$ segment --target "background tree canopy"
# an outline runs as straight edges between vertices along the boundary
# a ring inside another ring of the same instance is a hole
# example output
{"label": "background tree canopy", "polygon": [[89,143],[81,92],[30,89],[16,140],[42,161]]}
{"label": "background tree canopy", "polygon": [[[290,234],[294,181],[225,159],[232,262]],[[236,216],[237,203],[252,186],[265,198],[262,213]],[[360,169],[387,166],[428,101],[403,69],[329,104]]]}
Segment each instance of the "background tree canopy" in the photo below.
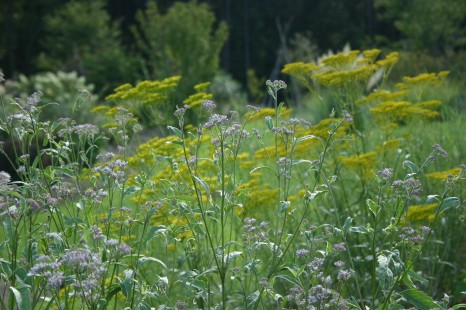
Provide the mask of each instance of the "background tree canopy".
{"label": "background tree canopy", "polygon": [[[466,4],[463,0],[440,1],[432,0],[414,1],[390,0],[295,0],[286,2],[275,0],[206,0],[202,1],[140,0],[86,0],[82,1],[64,0],[2,0],[0,19],[3,30],[0,35],[0,67],[7,77],[13,78],[21,74],[29,75],[44,71],[74,71],[84,76],[100,91],[107,93],[115,86],[127,82],[136,82],[146,78],[158,79],[178,74],[184,77],[180,87],[186,91],[198,82],[213,79],[220,68],[245,86],[266,78],[277,78],[283,64],[299,57],[314,58],[329,50],[340,51],[347,42],[353,48],[362,49],[377,47],[387,51],[396,49],[417,60],[416,69],[434,70],[438,67],[449,68],[450,63],[456,63],[453,71],[462,72],[457,59],[463,59],[466,45]],[[255,92],[249,87],[250,96]]]}

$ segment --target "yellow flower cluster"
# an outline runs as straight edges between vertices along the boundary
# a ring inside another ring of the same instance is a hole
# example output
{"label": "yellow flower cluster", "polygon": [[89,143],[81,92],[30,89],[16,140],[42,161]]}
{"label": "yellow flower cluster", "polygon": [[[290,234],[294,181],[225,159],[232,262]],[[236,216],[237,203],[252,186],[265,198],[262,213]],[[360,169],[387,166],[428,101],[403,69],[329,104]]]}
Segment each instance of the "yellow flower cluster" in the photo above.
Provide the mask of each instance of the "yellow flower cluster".
{"label": "yellow flower cluster", "polygon": [[387,71],[388,71],[397,63],[399,59],[399,55],[398,52],[392,52],[385,57],[385,59],[378,60],[376,63],[377,65],[382,67]]}
{"label": "yellow flower cluster", "polygon": [[426,85],[424,84],[438,85],[442,83],[448,75],[450,73],[447,71],[442,71],[438,73],[423,73],[418,75],[414,77],[404,77],[403,80],[404,80],[406,84],[411,85]]}
{"label": "yellow flower cluster", "polygon": [[431,179],[442,180],[446,180],[451,176],[456,176],[461,172],[461,168],[457,167],[459,168],[455,168],[443,171],[435,172],[426,174],[426,177]]}
{"label": "yellow flower cluster", "polygon": [[186,99],[183,102],[183,104],[187,105],[191,108],[198,106],[203,102],[207,100],[211,100],[214,96],[206,90],[210,84],[210,82],[204,82],[206,83],[201,83],[194,86],[195,94],[191,95]]}
{"label": "yellow flower cluster", "polygon": [[281,72],[288,74],[297,78],[310,88],[310,82],[313,81],[325,86],[336,86],[349,85],[355,83],[365,82],[381,67],[386,66],[394,61],[394,56],[390,54],[390,59],[386,59],[386,63],[374,62],[380,53],[379,49],[374,49],[361,52],[357,50],[347,52],[343,52],[333,55],[328,56],[321,60],[321,64],[299,62],[287,64]]}
{"label": "yellow flower cluster", "polygon": [[[296,133],[297,137],[308,136],[308,135],[317,137],[325,141],[329,136],[331,129],[331,124],[337,123],[342,120],[338,118],[325,118],[318,123],[314,125],[309,128],[299,128]],[[303,141],[296,146],[295,153],[296,158],[308,158],[311,150],[315,150],[317,146],[322,143],[316,138],[312,138]],[[334,135],[335,139],[343,137],[347,135],[347,131],[351,123],[343,123],[338,128]]]}
{"label": "yellow flower cluster", "polygon": [[377,154],[376,152],[370,152],[357,155],[353,155],[346,157],[338,157],[344,167],[355,171],[363,177],[369,175],[370,171],[376,166],[377,162],[376,160]]}
{"label": "yellow flower cluster", "polygon": [[161,138],[157,137],[150,140],[145,143],[139,145],[136,155],[129,158],[128,163],[133,166],[137,166],[141,163],[145,163],[147,165],[153,164],[155,160],[154,155],[167,156],[174,157],[178,157],[182,155],[182,149],[178,146],[171,143],[179,138],[172,136],[166,136],[168,137]]}
{"label": "yellow flower cluster", "polygon": [[106,100],[112,101],[125,100],[136,101],[145,105],[156,104],[160,102],[168,100],[168,96],[175,90],[182,76],[173,76],[160,81],[143,81],[133,87],[130,83],[124,84],[116,88],[114,93],[106,97]]}
{"label": "yellow flower cluster", "polygon": [[[266,116],[275,117],[276,112],[275,108],[263,108],[258,111],[258,112],[251,114],[252,113],[247,113],[248,116],[250,121],[257,120],[261,120],[265,119]],[[284,107],[283,106],[280,113],[280,117],[285,118],[289,118],[290,114],[291,116],[292,109]]]}
{"label": "yellow flower cluster", "polygon": [[432,119],[438,117],[439,113],[433,109],[441,105],[441,102],[437,100],[432,100],[416,103],[412,103],[408,101],[389,101],[383,102],[373,108],[370,109],[370,111],[375,117],[378,122],[382,123],[393,122],[398,123],[402,123],[414,118],[427,119]]}
{"label": "yellow flower cluster", "polygon": [[392,101],[403,98],[408,94],[408,90],[407,89],[395,92],[391,92],[386,90],[377,90],[371,93],[367,96],[357,101],[357,104],[365,104],[377,102],[377,103],[381,102]]}
{"label": "yellow flower cluster", "polygon": [[429,204],[415,205],[409,206],[407,213],[407,219],[410,223],[411,222],[432,221],[434,219],[436,211],[437,203],[432,203],[434,204]]}

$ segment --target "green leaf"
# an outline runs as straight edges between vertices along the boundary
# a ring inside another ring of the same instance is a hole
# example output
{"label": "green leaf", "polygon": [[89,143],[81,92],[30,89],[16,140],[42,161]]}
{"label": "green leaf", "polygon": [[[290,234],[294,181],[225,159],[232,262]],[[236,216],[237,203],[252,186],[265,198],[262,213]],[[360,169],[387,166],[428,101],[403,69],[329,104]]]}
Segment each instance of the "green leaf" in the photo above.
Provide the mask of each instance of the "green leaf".
{"label": "green leaf", "polygon": [[367,199],[366,202],[370,211],[374,214],[375,218],[377,216],[381,209],[381,206],[376,203],[370,199]]}
{"label": "green leaf", "polygon": [[279,278],[291,283],[297,286],[301,286],[302,284],[295,278],[288,275],[282,274],[278,274],[273,277],[275,278]]}
{"label": "green leaf", "polygon": [[246,309],[254,309],[254,307],[256,303],[257,302],[260,295],[260,293],[257,289],[256,291],[252,293],[247,297],[246,302]]}
{"label": "green leaf", "polygon": [[350,225],[352,224],[353,218],[349,217],[345,220],[345,222],[342,228],[342,233],[344,237],[346,237],[350,229]]}
{"label": "green leaf", "polygon": [[182,131],[178,128],[171,126],[167,126],[168,129],[176,136],[181,139],[183,138],[183,135]]}
{"label": "green leaf", "polygon": [[296,140],[296,144],[298,144],[306,140],[311,139],[317,139],[319,138],[313,135],[307,135],[302,137],[301,137]]}
{"label": "green leaf", "polygon": [[359,233],[365,234],[369,232],[368,231],[366,227],[364,226],[359,226],[355,227],[351,227],[349,230],[350,232]]}
{"label": "green leaf", "polygon": [[268,130],[272,130],[274,127],[272,118],[269,116],[268,115],[265,119],[265,123]]}
{"label": "green leaf", "polygon": [[198,177],[197,176],[193,176],[195,180],[196,180],[203,186],[206,191],[207,195],[210,196],[210,189],[208,185],[205,181]]}
{"label": "green leaf", "polygon": [[280,213],[282,213],[286,211],[290,205],[292,203],[289,201],[281,201]]}
{"label": "green leaf", "polygon": [[145,257],[140,257],[138,260],[138,266],[145,264],[147,262],[155,262],[163,266],[165,270],[166,268],[167,270],[167,266],[160,260],[156,258],[152,257],[148,257],[144,256]]}
{"label": "green leaf", "polygon": [[132,284],[134,273],[134,271],[130,269],[124,270],[125,278],[120,284],[121,291],[126,298],[128,298],[130,295],[132,288]]}
{"label": "green leaf", "polygon": [[140,188],[134,185],[127,187],[124,192],[123,195],[124,196],[131,195],[139,191],[140,189]]}
{"label": "green leaf", "polygon": [[407,274],[408,274],[410,278],[419,282],[426,283],[428,282],[428,280],[424,278],[415,272],[411,270],[408,270]]}
{"label": "green leaf", "polygon": [[168,143],[179,145],[183,145],[184,143],[184,142],[179,140],[176,140],[167,142]]}
{"label": "green leaf", "polygon": [[417,174],[419,172],[419,168],[412,162],[408,160],[405,160],[403,163],[403,168],[408,169],[413,173]]}
{"label": "green leaf", "polygon": [[105,299],[106,299],[107,305],[113,297],[121,291],[122,291],[121,285],[116,284],[112,284],[114,285],[110,286]]}
{"label": "green leaf", "polygon": [[466,309],[466,304],[458,304],[456,305],[451,308],[452,310],[461,309]]}
{"label": "green leaf", "polygon": [[350,297],[352,298],[346,301],[347,303],[350,307],[350,309],[355,309],[362,310],[362,309],[359,305],[354,297]]}
{"label": "green leaf", "polygon": [[383,255],[379,255],[377,258],[378,265],[377,268],[377,278],[379,282],[381,287],[385,289],[386,288],[392,284],[393,280],[393,273],[389,268],[390,258],[387,258],[389,257]]}
{"label": "green leaf", "polygon": [[268,169],[273,171],[273,169],[271,167],[267,166],[260,166],[258,167],[257,167],[253,169],[249,172],[251,174],[257,171],[257,170],[264,169]]}
{"label": "green leaf", "polygon": [[285,102],[280,102],[277,109],[277,115],[280,117],[282,109],[283,109],[284,103]]}
{"label": "green leaf", "polygon": [[435,308],[441,308],[432,298],[423,292],[416,289],[410,289],[403,291],[400,293],[407,301],[409,303],[418,309],[423,310],[427,310]]}
{"label": "green leaf", "polygon": [[18,309],[24,310],[33,309],[31,308],[30,299],[31,299],[29,290],[28,286],[23,285],[18,289],[11,287],[9,288],[15,297],[16,302],[18,306]]}
{"label": "green leaf", "polygon": [[441,213],[451,208],[457,208],[460,204],[460,199],[457,197],[449,197],[445,199],[444,199],[440,206],[439,207],[439,213]]}
{"label": "green leaf", "polygon": [[242,252],[240,251],[233,251],[233,252],[225,254],[223,259],[227,267],[228,266],[229,266],[234,259],[240,256],[242,256]]}

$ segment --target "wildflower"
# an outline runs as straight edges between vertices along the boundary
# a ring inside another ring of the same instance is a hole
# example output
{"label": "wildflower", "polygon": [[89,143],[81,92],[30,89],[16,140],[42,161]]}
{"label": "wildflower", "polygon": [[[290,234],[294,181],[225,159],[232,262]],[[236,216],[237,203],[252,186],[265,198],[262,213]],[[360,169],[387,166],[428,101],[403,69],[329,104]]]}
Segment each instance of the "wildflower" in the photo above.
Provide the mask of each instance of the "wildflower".
{"label": "wildflower", "polygon": [[105,244],[108,246],[116,246],[118,244],[118,240],[114,239],[110,239],[106,240]]}
{"label": "wildflower", "polygon": [[393,174],[393,169],[391,168],[384,168],[384,169],[377,171],[377,175],[379,175],[383,180],[388,181],[390,180]]}
{"label": "wildflower", "polygon": [[214,127],[214,126],[218,126],[225,125],[228,119],[227,116],[223,115],[216,114],[212,114],[209,118],[207,122],[205,123],[203,127],[207,129],[210,129]]}
{"label": "wildflower", "polygon": [[82,97],[83,100],[88,101],[92,99],[92,95],[89,91],[84,89],[80,89],[78,92]]}
{"label": "wildflower", "polygon": [[310,293],[308,297],[309,303],[313,304],[318,303],[320,303],[328,299],[331,295],[331,290],[328,289],[319,284],[313,287],[312,288]]}
{"label": "wildflower", "polygon": [[188,303],[187,303],[183,301],[177,301],[176,304],[176,309],[178,309],[180,310],[184,309],[188,307]]}
{"label": "wildflower", "polygon": [[41,91],[36,91],[38,92],[34,92],[31,96],[27,97],[26,102],[26,107],[25,105],[26,110],[31,111],[26,108],[30,108],[37,105],[40,101],[41,98],[43,94]]}
{"label": "wildflower", "polygon": [[8,173],[4,171],[0,171],[0,188],[7,185],[10,181],[11,180],[11,176]]}
{"label": "wildflower", "polygon": [[323,258],[319,258],[315,257],[308,265],[308,267],[315,272],[319,271],[319,269],[323,266],[324,262],[324,260]]}
{"label": "wildflower", "polygon": [[79,136],[93,136],[99,133],[99,129],[96,125],[90,124],[81,124],[83,125],[79,125],[73,126],[72,130]]}
{"label": "wildflower", "polygon": [[333,251],[337,252],[341,252],[346,250],[346,248],[344,244],[342,243],[338,243],[340,244],[336,244],[332,247]]}
{"label": "wildflower", "polygon": [[183,118],[185,113],[186,113],[187,109],[189,109],[189,106],[187,105],[182,106],[184,107],[178,108],[176,109],[174,113],[174,116],[179,120]]}
{"label": "wildflower", "polygon": [[310,253],[310,251],[306,249],[298,249],[296,252],[296,257],[299,257],[304,256]]}
{"label": "wildflower", "polygon": [[306,300],[304,298],[304,291],[301,287],[297,286],[292,286],[294,287],[290,288],[289,294],[287,295],[287,299],[291,301],[296,303],[298,306],[302,306],[306,304]]}
{"label": "wildflower", "polygon": [[281,89],[283,89],[287,88],[287,84],[284,81],[280,80],[276,80],[272,82],[271,80],[267,80],[266,82],[266,86],[270,87],[276,92]]}
{"label": "wildflower", "polygon": [[118,252],[122,255],[127,255],[131,253],[131,248],[125,243],[123,242],[119,244],[118,248]]}
{"label": "wildflower", "polygon": [[252,113],[256,113],[260,112],[261,109],[257,107],[251,105],[247,105],[246,107],[248,110],[249,111]]}
{"label": "wildflower", "polygon": [[203,102],[202,103],[203,108],[207,110],[209,113],[213,113],[211,112],[216,108],[216,104],[211,100],[207,100]]}
{"label": "wildflower", "polygon": [[351,269],[347,270],[341,270],[338,272],[337,279],[341,282],[346,282],[354,273],[355,272]]}
{"label": "wildflower", "polygon": [[353,122],[353,118],[351,114],[347,111],[346,110],[342,110],[343,120],[343,121],[347,123],[351,123]]}
{"label": "wildflower", "polygon": [[343,261],[337,261],[333,263],[335,264],[334,265],[339,268],[343,267],[345,264]]}
{"label": "wildflower", "polygon": [[142,131],[143,129],[143,127],[139,124],[135,124],[132,128],[133,133],[138,133]]}
{"label": "wildflower", "polygon": [[434,155],[433,153],[434,158],[432,159],[435,159],[437,155],[439,155],[445,158],[448,158],[448,153],[438,144],[436,144],[432,146],[432,147],[434,151]]}
{"label": "wildflower", "polygon": [[101,228],[95,225],[92,225],[90,229],[92,239],[94,240],[103,239],[106,237],[104,236]]}
{"label": "wildflower", "polygon": [[312,126],[311,122],[308,121],[303,119],[299,119],[300,125],[303,127],[310,127]]}

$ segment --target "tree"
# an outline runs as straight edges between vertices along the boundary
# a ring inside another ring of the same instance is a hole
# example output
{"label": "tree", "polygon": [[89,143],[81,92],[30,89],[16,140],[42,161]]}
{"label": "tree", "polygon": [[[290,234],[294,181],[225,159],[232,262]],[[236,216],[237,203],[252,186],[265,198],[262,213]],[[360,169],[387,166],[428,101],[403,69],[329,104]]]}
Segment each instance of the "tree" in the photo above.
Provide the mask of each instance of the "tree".
{"label": "tree", "polygon": [[378,10],[379,17],[384,20],[391,21],[400,33],[407,49],[417,51],[425,50],[436,54],[443,53],[449,49],[464,48],[466,45],[466,2],[463,0],[451,0],[447,1],[429,0],[413,0],[409,1],[399,0],[375,0],[375,4]]}
{"label": "tree", "polygon": [[47,51],[39,56],[39,66],[43,69],[51,70],[74,71],[86,76],[89,82],[94,83],[99,90],[106,87],[113,87],[123,83],[134,80],[137,72],[136,60],[124,50],[120,41],[120,35],[119,24],[111,20],[105,9],[105,2],[101,0],[94,1],[86,0],[84,1],[73,1],[65,4],[49,15],[45,17],[45,27],[47,35],[42,42]]}
{"label": "tree", "polygon": [[161,14],[155,1],[149,1],[146,10],[137,13],[138,27],[133,28],[137,41],[139,49],[147,60],[147,70],[151,78],[157,80],[176,75],[181,75],[180,90],[181,96],[185,95],[191,91],[193,86],[198,83],[212,80],[219,67],[220,53],[228,35],[228,30],[226,24],[221,22],[214,28],[216,21],[215,15],[211,12],[207,4],[200,4],[195,1],[184,3],[178,2],[169,8],[165,14]]}

